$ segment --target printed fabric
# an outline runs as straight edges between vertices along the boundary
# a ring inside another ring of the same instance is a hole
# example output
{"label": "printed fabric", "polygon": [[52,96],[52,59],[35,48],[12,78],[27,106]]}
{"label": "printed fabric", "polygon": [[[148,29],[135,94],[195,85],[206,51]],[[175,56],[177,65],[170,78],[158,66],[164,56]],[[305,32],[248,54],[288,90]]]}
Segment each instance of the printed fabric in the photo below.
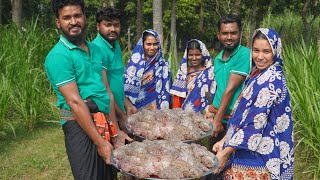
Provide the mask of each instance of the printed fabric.
{"label": "printed fabric", "polygon": [[209,52],[204,44],[200,40],[194,39],[195,40],[190,40],[187,44],[191,41],[196,40],[200,45],[201,50],[202,54],[202,59],[205,63],[205,69],[201,71],[197,71],[189,73],[188,72],[187,46],[186,47],[183,58],[182,58],[178,72],[171,88],[170,93],[179,97],[184,98],[184,101],[181,108],[185,110],[191,110],[195,112],[199,112],[201,113],[208,107],[209,103],[205,93],[209,93],[211,97],[214,97],[215,92],[216,88],[216,84],[214,78],[214,71],[211,58]]}
{"label": "printed fabric", "polygon": [[233,155],[231,161],[233,167],[239,167],[248,169],[265,168],[270,172],[272,179],[293,179],[294,152],[292,111],[289,93],[282,68],[282,58],[281,53],[282,45],[279,35],[272,29],[268,29],[262,28],[255,31],[254,35],[259,31],[266,35],[273,51],[274,57],[274,64],[258,73],[252,72],[253,76],[249,78],[239,100],[233,117],[229,120],[227,136],[225,146],[233,147],[237,149]]}
{"label": "printed fabric", "polygon": [[172,82],[172,77],[169,66],[168,62],[164,58],[162,54],[160,39],[158,34],[153,30],[147,30],[143,32],[148,32],[154,35],[159,43],[159,48],[157,53],[151,58],[147,60],[144,59],[143,34],[141,37],[133,51],[129,61],[126,67],[124,78],[124,82],[125,96],[128,97],[135,107],[139,109],[145,108],[149,108],[151,106],[156,107],[156,109],[169,109],[171,101],[169,92]]}

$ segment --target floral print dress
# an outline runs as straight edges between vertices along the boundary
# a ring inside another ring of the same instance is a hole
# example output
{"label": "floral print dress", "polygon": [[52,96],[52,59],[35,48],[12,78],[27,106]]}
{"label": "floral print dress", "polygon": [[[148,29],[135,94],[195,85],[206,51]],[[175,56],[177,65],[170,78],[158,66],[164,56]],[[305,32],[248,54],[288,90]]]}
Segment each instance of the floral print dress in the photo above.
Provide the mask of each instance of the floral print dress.
{"label": "floral print dress", "polygon": [[159,43],[159,48],[157,53],[151,58],[147,60],[144,59],[143,37],[141,37],[133,51],[129,61],[126,67],[124,78],[124,84],[125,96],[129,98],[132,103],[136,108],[141,109],[145,108],[150,110],[159,109],[169,109],[171,104],[171,99],[169,91],[172,83],[172,76],[170,70],[169,64],[163,57],[161,48],[160,39],[158,35],[155,31],[151,30],[147,30],[143,32],[148,32],[154,35]]}
{"label": "floral print dress", "polygon": [[293,133],[292,110],[290,102],[290,97],[286,82],[282,68],[281,41],[278,35],[273,29],[256,29],[255,34],[260,31],[267,36],[269,42],[272,48],[274,56],[274,64],[267,68],[257,73],[257,72],[247,80],[246,85],[242,92],[233,116],[229,121],[225,144],[224,146],[234,147],[236,150],[230,159],[231,167],[227,172],[225,178],[228,179],[234,178],[239,179],[293,179],[294,148],[293,139]]}

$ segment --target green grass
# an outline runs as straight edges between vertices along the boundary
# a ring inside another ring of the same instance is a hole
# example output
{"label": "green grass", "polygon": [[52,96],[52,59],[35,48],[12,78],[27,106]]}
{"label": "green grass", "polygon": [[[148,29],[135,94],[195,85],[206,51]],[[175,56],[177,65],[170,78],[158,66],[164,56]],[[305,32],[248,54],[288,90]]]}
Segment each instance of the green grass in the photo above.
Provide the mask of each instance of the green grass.
{"label": "green grass", "polygon": [[72,179],[72,176],[64,145],[63,131],[59,125],[51,125],[48,127],[43,127],[40,129],[29,132],[26,128],[21,128],[17,138],[12,141],[9,139],[5,141],[0,141],[0,157],[1,161],[0,166],[0,179],[6,180],[17,179],[34,180],[39,179],[43,180],[62,179]]}
{"label": "green grass", "polygon": [[285,49],[284,57],[285,71],[291,96],[291,101],[293,109],[294,126],[295,134],[295,144],[299,146],[295,148],[299,149],[295,155],[306,165],[298,172],[307,172],[312,178],[320,178],[320,103],[320,76],[319,65],[320,59],[319,50],[316,45],[310,44],[312,45],[306,46],[301,40],[300,45],[290,46]]}

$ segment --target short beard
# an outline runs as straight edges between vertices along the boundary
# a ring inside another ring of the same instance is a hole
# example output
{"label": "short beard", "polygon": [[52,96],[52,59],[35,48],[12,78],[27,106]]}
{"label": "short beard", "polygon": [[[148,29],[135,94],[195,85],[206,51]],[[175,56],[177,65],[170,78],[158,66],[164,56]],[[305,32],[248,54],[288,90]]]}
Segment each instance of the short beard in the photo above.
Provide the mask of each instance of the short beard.
{"label": "short beard", "polygon": [[64,37],[70,42],[75,45],[78,45],[85,41],[87,34],[87,25],[86,23],[82,29],[81,27],[81,33],[76,35],[71,35],[67,33],[69,32],[64,31],[61,27],[60,29]]}
{"label": "short beard", "polygon": [[239,42],[233,46],[223,46],[223,48],[225,51],[229,51],[230,52],[234,51],[235,48],[236,50],[236,48],[239,44]]}
{"label": "short beard", "polygon": [[[117,38],[111,41],[109,40],[108,36],[109,34],[106,36],[99,32],[102,37],[110,43],[113,43],[118,39],[119,35],[118,33],[114,32],[113,33],[117,34]],[[111,33],[110,32],[110,34],[111,34]]]}

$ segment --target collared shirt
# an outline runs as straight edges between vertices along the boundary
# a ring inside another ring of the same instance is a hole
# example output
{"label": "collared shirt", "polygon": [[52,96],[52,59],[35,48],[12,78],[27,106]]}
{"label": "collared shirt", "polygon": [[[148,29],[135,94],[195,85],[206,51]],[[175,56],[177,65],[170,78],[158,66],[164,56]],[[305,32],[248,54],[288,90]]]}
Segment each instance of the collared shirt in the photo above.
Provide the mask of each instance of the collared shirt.
{"label": "collared shirt", "polygon": [[[102,55],[99,48],[94,44],[89,42],[85,42],[88,47],[90,53],[90,57],[88,53],[81,48],[69,42],[66,38],[61,35],[59,41],[52,49],[47,56],[45,60],[45,67],[47,76],[57,96],[57,100],[56,107],[71,110],[67,103],[65,99],[58,88],[76,81],[79,92],[79,95],[83,100],[89,98],[93,100],[97,105],[100,111],[107,113],[109,113],[110,99],[102,80],[102,67],[101,63],[104,57]],[[61,121],[62,125],[65,121]]]}
{"label": "collared shirt", "polygon": [[122,111],[125,111],[124,106],[124,80],[123,76],[124,72],[124,66],[122,60],[122,52],[119,44],[118,41],[115,41],[113,46],[98,33],[97,37],[92,41],[95,44],[99,46],[102,50],[103,56],[107,58],[102,63],[103,67],[107,72],[107,77],[110,88],[114,96],[115,101]]}
{"label": "collared shirt", "polygon": [[[249,48],[247,48],[241,45],[238,45],[238,46],[231,54],[228,58],[229,59],[224,60],[222,59],[224,52],[224,50],[220,52],[217,56],[214,61],[214,72],[216,80],[217,86],[217,88],[213,103],[213,104],[217,109],[220,107],[220,103],[225,90],[228,84],[228,81],[231,73],[236,74],[238,74],[244,76],[248,76],[250,69],[250,52]],[[244,85],[244,81],[235,91],[227,109],[226,114],[230,114],[237,99],[241,92]],[[223,119],[222,123],[227,123],[227,120]]]}

